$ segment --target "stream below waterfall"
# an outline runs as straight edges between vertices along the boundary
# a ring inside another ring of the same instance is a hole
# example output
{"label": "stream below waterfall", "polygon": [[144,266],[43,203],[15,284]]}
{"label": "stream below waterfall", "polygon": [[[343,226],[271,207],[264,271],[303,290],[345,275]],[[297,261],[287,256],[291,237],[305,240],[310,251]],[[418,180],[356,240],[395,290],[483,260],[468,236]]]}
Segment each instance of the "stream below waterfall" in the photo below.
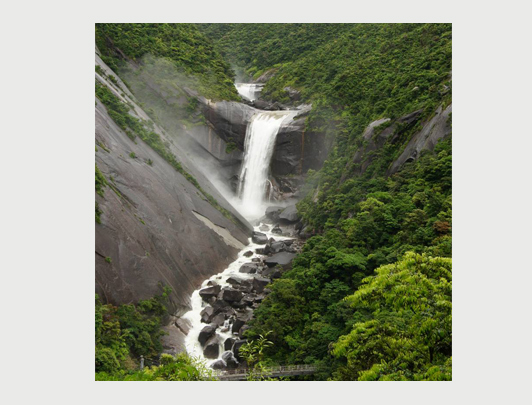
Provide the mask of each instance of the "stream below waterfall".
{"label": "stream below waterfall", "polygon": [[[247,273],[239,272],[242,266],[249,263],[261,263],[264,255],[256,253],[256,249],[265,249],[265,244],[258,244],[253,242],[251,237],[247,246],[239,252],[236,260],[227,267],[223,272],[213,276],[202,283],[201,287],[192,294],[191,299],[191,303],[192,309],[181,318],[190,323],[190,329],[185,339],[185,345],[187,353],[193,356],[207,361],[207,365],[211,366],[218,360],[222,359],[222,354],[231,349],[226,343],[226,339],[240,340],[242,335],[237,331],[233,331],[234,320],[238,317],[251,318],[252,314],[252,307],[248,306],[235,310],[233,315],[224,314],[226,318],[220,326],[217,326],[214,337],[210,343],[215,343],[219,346],[217,358],[207,359],[204,355],[204,348],[198,340],[200,333],[209,323],[202,322],[202,311],[211,305],[208,302],[204,301],[200,295],[200,290],[207,288],[213,285],[218,285],[222,288],[233,288],[235,285],[228,282],[229,279],[244,280],[252,280],[255,278],[263,279],[263,275],[260,267],[256,273]],[[266,225],[261,223],[259,226],[254,227],[255,231],[265,234],[268,239],[274,238],[276,242],[280,241],[293,240],[293,238],[272,233],[273,225]],[[252,252],[253,256],[244,256],[248,252]],[[268,226],[269,231],[265,231],[265,226]]]}
{"label": "stream below waterfall", "polygon": [[[240,251],[236,260],[222,272],[204,281],[200,287],[191,296],[191,310],[183,315],[182,319],[191,325],[185,340],[185,347],[188,354],[207,361],[207,365],[215,369],[234,368],[238,366],[238,349],[244,342],[243,333],[248,327],[247,322],[253,317],[253,311],[265,297],[268,291],[266,286],[275,278],[280,277],[285,268],[295,256],[297,252],[298,241],[292,237],[293,233],[283,232],[272,218],[279,218],[279,211],[276,216],[268,213],[270,224],[259,223],[254,229],[253,236],[249,240],[249,244]],[[276,136],[282,124],[295,116],[299,111],[266,111],[258,110],[247,126],[244,149],[244,158],[241,166],[237,196],[238,200],[234,205],[237,210],[252,223],[257,224],[259,220],[264,220],[266,208],[273,205],[271,201],[272,183],[270,179],[270,164],[275,147]],[[241,83],[235,85],[240,94],[247,99],[253,101],[260,94],[261,85]]]}

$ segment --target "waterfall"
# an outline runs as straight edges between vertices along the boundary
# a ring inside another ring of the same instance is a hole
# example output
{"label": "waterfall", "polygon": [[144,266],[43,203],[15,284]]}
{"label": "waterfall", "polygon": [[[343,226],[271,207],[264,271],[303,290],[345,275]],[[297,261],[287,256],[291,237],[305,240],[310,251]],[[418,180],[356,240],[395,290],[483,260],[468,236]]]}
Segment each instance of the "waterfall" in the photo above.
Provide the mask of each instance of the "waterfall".
{"label": "waterfall", "polygon": [[269,167],[275,144],[275,139],[283,121],[289,116],[293,116],[294,111],[263,111],[256,114],[248,126],[246,133],[244,152],[244,159],[240,175],[240,180],[238,190],[238,194],[241,199],[243,215],[250,219],[257,219],[264,214],[264,199],[267,188],[268,182]]}
{"label": "waterfall", "polygon": [[250,101],[252,101],[256,100],[259,94],[262,90],[263,85],[261,84],[239,83],[235,83],[235,87],[236,87],[239,94]]}

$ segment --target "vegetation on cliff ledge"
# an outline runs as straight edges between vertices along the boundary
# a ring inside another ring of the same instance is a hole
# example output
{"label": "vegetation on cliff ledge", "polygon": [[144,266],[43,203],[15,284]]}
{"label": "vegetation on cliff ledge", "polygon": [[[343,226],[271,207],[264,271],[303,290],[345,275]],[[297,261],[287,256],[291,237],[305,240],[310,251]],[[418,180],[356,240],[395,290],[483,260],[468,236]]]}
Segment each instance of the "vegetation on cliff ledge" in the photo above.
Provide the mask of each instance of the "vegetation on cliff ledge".
{"label": "vegetation on cliff ledge", "polygon": [[185,74],[195,81],[193,85],[206,98],[216,99],[239,100],[238,95],[233,84],[234,73],[227,62],[221,57],[212,44],[197,28],[194,24],[140,23],[97,23],[96,28],[96,44],[102,54],[103,61],[117,72],[120,64],[125,62],[126,58],[134,61],[138,61],[147,54],[170,60]]}

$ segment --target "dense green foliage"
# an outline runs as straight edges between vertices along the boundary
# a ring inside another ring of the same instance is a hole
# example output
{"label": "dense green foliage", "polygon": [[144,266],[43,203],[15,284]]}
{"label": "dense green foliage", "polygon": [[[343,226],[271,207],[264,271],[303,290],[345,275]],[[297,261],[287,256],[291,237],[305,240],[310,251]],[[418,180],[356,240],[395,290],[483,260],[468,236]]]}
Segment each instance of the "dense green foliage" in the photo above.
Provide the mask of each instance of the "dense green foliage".
{"label": "dense green foliage", "polygon": [[110,373],[126,368],[132,362],[132,358],[137,359],[143,354],[148,363],[156,359],[162,348],[159,338],[162,334],[161,327],[163,318],[167,315],[166,304],[170,289],[165,287],[161,295],[140,302],[136,305],[130,304],[121,305],[117,307],[110,304],[103,305],[98,295],[96,295],[95,313],[96,359],[96,372],[104,371]]}
{"label": "dense green foliage", "polygon": [[106,86],[96,80],[95,85],[96,97],[105,105],[110,116],[121,129],[123,129],[133,141],[137,135],[170,164],[201,192],[205,199],[225,216],[231,220],[235,220],[232,214],[218,203],[215,198],[205,191],[194,177],[188,173],[178,161],[175,156],[164,143],[159,135],[153,131],[153,122],[139,119],[131,115],[128,111],[132,108],[123,102]]}
{"label": "dense green foliage", "polygon": [[[165,318],[168,314],[166,306],[170,288],[164,286],[162,294],[147,300],[142,300],[135,304],[125,304],[117,307],[110,304],[103,305],[100,299],[96,294],[95,309],[95,362],[96,380],[142,380],[193,381],[212,378],[204,365],[183,354],[173,357],[169,355],[160,355],[162,348],[160,338],[163,334],[161,327]],[[142,354],[147,367],[143,370],[139,370],[139,358]]]}
{"label": "dense green foliage", "polygon": [[173,356],[166,354],[162,354],[160,360],[161,365],[148,367],[143,370],[136,371],[122,372],[111,374],[104,372],[96,373],[96,381],[204,381],[215,380],[212,371],[206,367],[204,363],[190,357],[183,353]]}
{"label": "dense green foliage", "polygon": [[[347,374],[338,371],[349,357],[350,347],[336,357],[331,354],[331,343],[336,342],[343,335],[348,335],[358,323],[369,322],[375,320],[375,309],[362,306],[352,307],[344,298],[351,295],[360,288],[364,279],[381,266],[401,261],[409,251],[435,256],[451,257],[451,167],[451,140],[439,144],[433,153],[425,153],[417,161],[408,163],[402,171],[388,178],[380,177],[369,179],[364,176],[350,179],[333,193],[310,193],[300,204],[305,220],[319,232],[307,241],[302,252],[293,262],[293,268],[272,284],[272,291],[255,312],[255,320],[248,332],[251,337],[272,330],[270,338],[275,344],[273,348],[265,351],[271,360],[281,364],[318,364],[322,371],[317,378],[343,378],[358,378],[356,373]],[[417,368],[404,371],[406,378],[418,378],[434,363],[426,361]],[[404,280],[397,279],[396,291],[409,287],[400,285]],[[446,323],[445,333],[450,334],[450,323]],[[373,364],[357,371],[369,370]],[[437,312],[443,309],[438,306],[432,309]],[[390,371],[381,369],[382,376]],[[427,378],[437,377],[427,374]]]}
{"label": "dense green foliage", "polygon": [[[287,86],[301,91],[302,101],[313,103],[313,109],[307,121],[308,132],[329,132],[336,139],[336,147],[331,152],[328,163],[333,166],[339,179],[346,164],[361,145],[360,138],[364,128],[371,122],[382,117],[396,118],[419,109],[424,109],[423,118],[429,117],[440,103],[450,103],[452,92],[450,77],[452,44],[451,24],[201,24],[199,28],[214,40],[222,53],[233,63],[240,66],[255,77],[272,68],[277,72],[266,84],[261,96],[283,102],[289,102],[288,93],[284,90]],[[400,150],[404,144],[398,144],[395,151]],[[383,165],[380,175],[387,167]]]}
{"label": "dense green foliage", "polygon": [[[397,174],[386,176],[389,166],[401,153],[408,142],[440,105],[447,106],[452,98],[451,66],[452,24],[196,24],[205,36],[213,40],[219,53],[234,66],[243,81],[272,73],[263,91],[263,97],[283,103],[293,103],[286,88],[299,90],[302,101],[313,105],[306,124],[306,137],[325,132],[332,145],[328,158],[319,172],[309,171],[298,209],[307,232],[313,234],[293,263],[292,269],[270,285],[271,292],[256,310],[247,335],[251,341],[242,351],[252,365],[259,367],[272,364],[315,364],[319,371],[312,379],[369,380],[450,380],[452,375],[452,296],[452,140],[443,139],[432,152],[423,151],[415,161],[406,163]],[[362,157],[372,163],[362,172],[351,164],[355,152],[363,151],[368,142],[361,137],[365,127],[374,120],[387,117],[393,120],[375,129],[377,134],[399,117],[422,109],[420,120],[411,125],[398,125],[383,147]],[[134,44],[157,56],[171,57],[147,39],[129,41],[141,32],[136,29],[122,39],[127,44],[116,47],[139,58],[143,51],[123,50]],[[117,123],[133,129],[120,112]],[[117,111],[108,100],[107,107]]]}
{"label": "dense green foliage", "polygon": [[333,350],[334,356],[347,359],[347,364],[339,368],[334,377],[343,380],[357,379],[364,380],[451,380],[452,328],[452,259],[431,257],[408,252],[399,263],[382,266],[376,270],[377,276],[364,279],[364,284],[347,300],[357,312],[371,313],[370,319],[356,323],[349,334],[340,337]]}
{"label": "dense green foliage", "polygon": [[140,23],[98,23],[96,27],[96,44],[102,54],[102,58],[113,70],[118,71],[118,65],[122,63],[123,56],[138,61],[146,54],[171,60],[183,73],[194,79],[196,89],[202,94],[209,98],[218,99],[238,99],[237,93],[233,83],[234,74],[230,67],[219,54],[209,40],[192,24]]}

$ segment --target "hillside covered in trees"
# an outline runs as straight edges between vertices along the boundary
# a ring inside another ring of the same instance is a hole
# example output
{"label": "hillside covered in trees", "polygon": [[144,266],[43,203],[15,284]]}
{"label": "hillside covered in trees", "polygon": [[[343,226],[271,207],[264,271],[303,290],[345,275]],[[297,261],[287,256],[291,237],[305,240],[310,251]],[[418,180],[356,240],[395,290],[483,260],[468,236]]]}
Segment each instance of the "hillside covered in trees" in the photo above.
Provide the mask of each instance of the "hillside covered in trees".
{"label": "hillside covered in trees", "polygon": [[[271,361],[283,364],[316,363],[322,367],[324,379],[451,379],[451,262],[451,258],[452,196],[452,141],[449,137],[440,142],[434,150],[403,166],[399,172],[390,175],[389,168],[424,122],[433,117],[437,108],[451,104],[451,24],[205,24],[200,28],[216,42],[221,54],[255,80],[269,71],[274,75],[264,84],[263,97],[289,103],[288,87],[299,91],[303,101],[312,103],[313,109],[307,121],[308,132],[327,131],[335,142],[322,170],[308,174],[304,199],[297,205],[306,223],[315,236],[309,239],[290,271],[272,285],[272,293],[257,310],[250,336],[272,331],[270,338],[275,344],[266,351]],[[392,119],[376,127],[374,137],[385,130],[395,119],[416,111],[421,111],[415,124],[403,123],[393,129],[398,139],[362,157],[372,162],[363,170],[352,164],[353,156],[369,143],[361,136],[369,122],[384,118]]]}
{"label": "hillside covered in trees", "polygon": [[[255,311],[246,336],[251,342],[266,335],[271,344],[265,346],[260,361],[262,365],[311,364],[319,369],[315,375],[300,378],[326,380],[452,380],[452,112],[452,24],[96,24],[96,43],[105,62],[117,71],[124,58],[138,62],[146,54],[168,59],[190,78],[199,94],[214,100],[239,100],[233,81],[263,82],[262,99],[290,106],[300,102],[313,105],[305,120],[305,136],[325,134],[331,146],[322,168],[304,173],[305,180],[297,207],[307,239],[302,252],[293,261],[292,268],[267,287],[272,291]],[[114,307],[96,301],[97,369],[99,379],[171,379],[163,370],[191,368],[185,379],[210,379],[209,374],[185,357],[165,358],[158,368],[135,378],[131,358],[146,350],[154,359],[161,350],[156,334],[164,311],[164,295],[134,306]],[[438,118],[446,131],[431,148],[416,146],[419,134],[434,132]]]}

